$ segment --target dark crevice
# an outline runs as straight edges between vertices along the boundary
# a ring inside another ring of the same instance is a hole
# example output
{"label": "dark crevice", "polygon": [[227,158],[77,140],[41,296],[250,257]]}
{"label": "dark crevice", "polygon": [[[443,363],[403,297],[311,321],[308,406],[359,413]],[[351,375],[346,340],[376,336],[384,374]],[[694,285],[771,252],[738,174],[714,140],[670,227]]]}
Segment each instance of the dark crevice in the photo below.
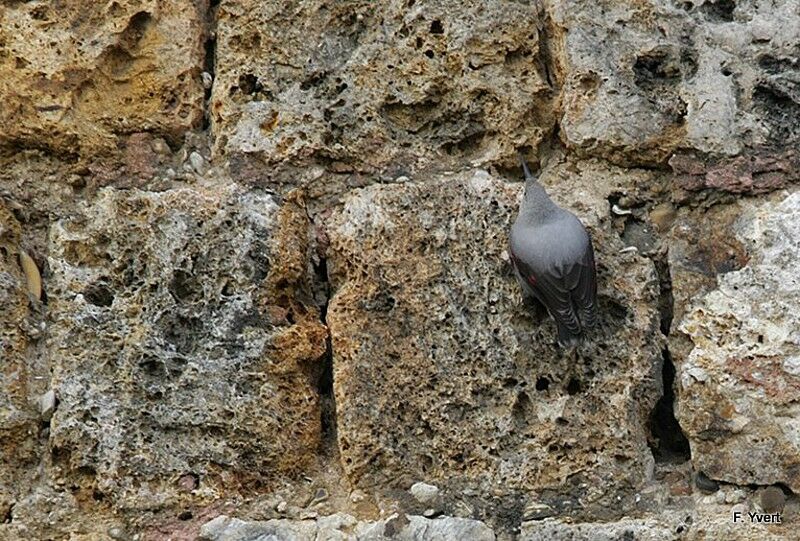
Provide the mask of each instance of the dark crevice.
{"label": "dark crevice", "polygon": [[708,16],[710,20],[718,22],[732,22],[734,19],[734,12],[736,8],[736,3],[732,0],[714,0],[704,2],[700,7],[701,11]]}
{"label": "dark crevice", "polygon": [[548,34],[547,27],[550,21],[545,18],[550,16],[544,13],[539,13],[539,20],[542,21],[537,31],[538,32],[539,60],[544,77],[551,89],[557,91],[557,82],[554,75],[555,70],[554,59],[550,49],[549,42],[551,38]]}
{"label": "dark crevice", "polygon": [[[331,290],[326,257],[321,249],[317,254],[317,258],[312,263],[316,282],[319,286],[318,292],[320,320],[327,329],[325,353],[319,362],[320,366],[315,384],[317,389],[320,403],[320,414],[322,453],[329,455],[334,455],[338,452],[337,445],[337,420],[334,390],[333,355],[331,334],[327,321],[327,315],[331,294]],[[308,214],[309,221],[314,224],[313,218]]]}
{"label": "dark crevice", "polygon": [[203,80],[204,90],[204,107],[203,130],[208,130],[211,122],[210,103],[211,96],[215,74],[216,41],[217,19],[217,11],[220,0],[210,0],[206,21],[206,37],[204,45],[205,54],[203,66],[203,70],[211,76],[212,86],[205,87],[206,83]]}
{"label": "dark crevice", "polygon": [[662,352],[662,370],[663,392],[650,416],[650,430],[653,440],[650,444],[651,450],[657,463],[682,463],[691,459],[690,446],[674,414],[675,395],[674,390],[675,370],[669,349],[665,348]]}
{"label": "dark crevice", "polygon": [[[332,339],[329,331],[326,338],[326,351],[321,361],[322,365],[319,377],[317,381],[317,389],[320,397],[321,413],[321,424],[323,443],[326,447],[335,446],[337,432],[336,428],[336,409],[333,385],[333,362]],[[318,276],[323,277],[327,282],[327,267],[325,259],[315,266]],[[327,296],[324,304],[320,309],[321,322],[327,326],[327,310],[329,298]]]}
{"label": "dark crevice", "polygon": [[2,519],[2,523],[7,524],[9,524],[13,522],[13,512],[14,504],[10,504],[3,515]]}
{"label": "dark crevice", "polygon": [[659,298],[660,328],[661,332],[666,336],[670,335],[673,318],[674,304],[674,299],[672,289],[672,281],[670,267],[665,257],[653,260],[659,280],[659,287],[660,291]]}
{"label": "dark crevice", "polygon": [[[674,385],[676,372],[668,345],[662,351],[662,361],[661,372],[663,391],[650,415],[649,428],[651,438],[649,445],[657,463],[682,463],[691,459],[689,443],[676,418],[674,411],[676,398]],[[659,281],[659,298],[658,305],[660,316],[660,330],[664,336],[669,337],[674,315],[674,302],[671,273],[666,249],[651,256]]]}

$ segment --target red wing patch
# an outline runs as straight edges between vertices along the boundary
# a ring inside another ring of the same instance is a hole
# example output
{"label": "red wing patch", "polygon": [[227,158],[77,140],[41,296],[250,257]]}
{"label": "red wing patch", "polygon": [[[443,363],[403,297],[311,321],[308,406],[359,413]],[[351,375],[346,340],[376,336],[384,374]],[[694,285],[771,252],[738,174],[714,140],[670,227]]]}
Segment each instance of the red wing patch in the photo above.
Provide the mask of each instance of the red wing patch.
{"label": "red wing patch", "polygon": [[533,274],[529,274],[526,278],[528,283],[532,286],[535,286],[537,281],[534,275]]}

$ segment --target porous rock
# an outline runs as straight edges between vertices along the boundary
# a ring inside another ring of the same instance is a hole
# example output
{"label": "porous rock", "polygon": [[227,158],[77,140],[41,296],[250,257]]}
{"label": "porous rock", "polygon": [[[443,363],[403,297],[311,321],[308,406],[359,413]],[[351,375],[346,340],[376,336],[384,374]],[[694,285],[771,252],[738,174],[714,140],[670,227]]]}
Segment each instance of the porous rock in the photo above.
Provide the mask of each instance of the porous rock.
{"label": "porous rock", "polygon": [[762,539],[766,541],[776,541],[793,538],[785,526],[751,523],[746,513],[735,523],[733,513],[739,506],[707,504],[697,501],[689,508],[681,510],[673,508],[645,514],[639,517],[607,522],[573,522],[557,519],[546,519],[542,521],[531,521],[522,524],[519,541],[614,541],[623,540],[646,541],[714,541],[720,539],[735,541],[748,541],[754,539]]}
{"label": "porous rock", "polygon": [[405,541],[467,540],[474,541],[495,541],[495,533],[481,521],[455,517],[445,517],[430,519],[415,515],[393,515],[384,520],[374,521],[359,521],[347,514],[339,513],[314,520],[296,520],[278,519],[260,522],[246,521],[222,515],[207,523],[201,528],[200,541],[256,541],[266,539],[274,539],[284,541],[316,541],[321,539],[363,541],[386,539],[394,539]]}
{"label": "porous rock", "polygon": [[768,202],[740,202],[740,216],[727,232],[745,248],[748,257],[745,266],[716,276],[716,287],[689,303],[677,328],[692,341],[686,355],[676,357],[678,391],[677,416],[690,442],[694,466],[712,478],[733,483],[765,485],[783,483],[793,490],[800,490],[800,443],[797,423],[800,392],[800,363],[797,356],[798,334],[797,307],[800,300],[797,284],[800,277],[796,263],[800,253],[800,193],[778,195]]}
{"label": "porous rock", "polygon": [[[26,323],[31,316],[30,304],[36,302],[29,294],[24,273],[20,265],[19,255],[21,247],[22,228],[10,210],[0,201],[0,307],[0,391],[0,460],[4,466],[0,470],[0,503],[13,501],[21,487],[19,475],[25,475],[37,459],[38,409],[28,399],[37,391],[30,386],[30,370],[28,357],[31,340],[25,331]],[[5,467],[12,464],[16,467]]]}
{"label": "porous rock", "polygon": [[50,307],[53,324],[49,344],[59,405],[52,420],[50,443],[56,463],[66,474],[79,476],[116,505],[147,508],[171,502],[182,489],[177,479],[189,473],[198,477],[201,495],[222,484],[232,488],[303,471],[312,460],[320,439],[320,415],[315,381],[327,334],[311,297],[307,267],[308,221],[301,199],[288,198],[280,209],[269,195],[257,192],[242,193],[229,184],[211,189],[176,189],[160,193],[104,188],[93,202],[81,205],[75,215],[54,223],[50,236]]}
{"label": "porous rock", "polygon": [[[284,3],[238,0],[221,3],[218,14],[217,68],[211,104],[211,116],[217,152],[228,156],[236,174],[249,180],[295,182],[324,166],[328,173],[367,173],[388,171],[395,176],[419,167],[462,167],[465,162],[481,164],[500,159],[514,160],[516,146],[538,146],[555,123],[549,53],[543,37],[544,14],[534,5],[514,2],[434,1],[375,3],[355,1],[328,3],[316,0],[287,7]],[[341,180],[332,186],[330,174],[320,188],[342,191]]]}
{"label": "porous rock", "polygon": [[607,194],[633,177],[615,174],[597,163],[580,169],[559,163],[541,176],[557,201],[580,215],[593,237],[598,261],[600,326],[573,357],[555,346],[555,326],[549,318],[535,319],[523,305],[506,253],[507,233],[522,194],[522,183],[509,183],[479,170],[399,185],[373,186],[352,193],[326,223],[330,244],[328,268],[334,290],[327,319],[332,335],[339,449],[347,476],[358,485],[388,486],[424,477],[442,487],[484,483],[502,494],[561,486],[572,478],[571,490],[588,505],[613,510],[600,502],[622,486],[635,486],[646,479],[653,460],[646,443],[646,420],[660,392],[658,374],[661,342],[657,306],[658,283],[651,261],[632,253],[618,254],[623,243],[611,227]]}
{"label": "porous rock", "polygon": [[145,131],[159,133],[178,143],[185,130],[198,126],[203,114],[203,90],[200,77],[204,53],[203,4],[186,0],[89,2],[70,0],[61,3],[23,2],[5,3],[0,14],[0,111],[0,147],[47,148],[59,154],[84,154],[115,147],[117,135]]}
{"label": "porous rock", "polygon": [[563,77],[561,134],[565,144],[583,154],[600,155],[622,164],[665,162],[676,149],[694,149],[704,154],[733,156],[749,147],[784,147],[800,139],[800,124],[797,120],[800,106],[797,84],[796,46],[800,40],[800,18],[794,1],[760,2],[641,0],[633,2],[574,0],[548,3],[552,29]]}
{"label": "porous rock", "polygon": [[623,519],[618,521],[606,523],[580,523],[572,524],[555,519],[548,519],[523,523],[518,541],[615,541],[619,540],[652,541],[666,541],[682,539],[678,534],[685,530],[686,526],[682,529],[678,529],[682,522],[681,518],[671,515],[657,518],[651,517],[640,519]]}

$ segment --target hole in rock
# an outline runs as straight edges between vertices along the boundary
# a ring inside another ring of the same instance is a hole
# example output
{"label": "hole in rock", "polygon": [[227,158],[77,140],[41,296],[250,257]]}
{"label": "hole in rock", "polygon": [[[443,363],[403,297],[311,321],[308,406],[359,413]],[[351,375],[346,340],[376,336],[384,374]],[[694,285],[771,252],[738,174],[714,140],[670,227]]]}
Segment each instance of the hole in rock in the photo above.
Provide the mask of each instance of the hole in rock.
{"label": "hole in rock", "polygon": [[795,101],[795,96],[791,93],[773,83],[765,82],[757,86],[753,93],[754,108],[764,116],[769,128],[768,140],[775,145],[785,145],[791,141],[800,138],[800,101]]}
{"label": "hole in rock", "polygon": [[538,391],[544,391],[548,389],[550,384],[550,382],[548,378],[544,377],[540,377],[536,379],[535,389]]}
{"label": "hole in rock", "polygon": [[689,444],[674,414],[674,407],[675,395],[674,390],[675,370],[670,353],[666,348],[662,353],[663,361],[662,372],[663,392],[651,414],[649,424],[652,437],[654,441],[650,443],[651,449],[657,462],[681,463],[690,459],[690,449]]}
{"label": "hole in rock", "polygon": [[443,34],[444,32],[443,26],[440,20],[437,19],[433,21],[432,22],[430,26],[430,33],[433,34]]}
{"label": "hole in rock", "polygon": [[98,282],[90,285],[84,290],[83,295],[87,302],[93,305],[105,307],[111,306],[115,298],[114,294],[107,284],[102,282]]}
{"label": "hole in rock", "polygon": [[634,77],[636,85],[644,89],[652,88],[659,83],[670,82],[675,82],[680,76],[680,67],[674,59],[664,51],[656,50],[640,55],[636,60],[633,66]]}
{"label": "hole in rock", "polygon": [[248,95],[252,95],[263,90],[263,87],[256,76],[250,73],[239,75],[238,86],[241,92]]}
{"label": "hole in rock", "polygon": [[736,7],[734,0],[717,0],[713,1],[706,1],[699,7],[710,19],[725,22],[732,22],[734,19],[733,15]]}
{"label": "hole in rock", "polygon": [[575,395],[581,392],[581,385],[578,379],[573,377],[568,382],[566,389],[569,395]]}

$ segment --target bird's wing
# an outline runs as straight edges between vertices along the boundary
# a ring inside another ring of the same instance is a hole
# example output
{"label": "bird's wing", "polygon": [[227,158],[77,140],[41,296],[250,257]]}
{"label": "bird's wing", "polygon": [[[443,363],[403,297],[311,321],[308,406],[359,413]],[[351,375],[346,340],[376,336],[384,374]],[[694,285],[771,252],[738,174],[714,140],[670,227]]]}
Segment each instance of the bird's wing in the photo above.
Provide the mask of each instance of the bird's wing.
{"label": "bird's wing", "polygon": [[581,261],[576,267],[578,273],[577,282],[577,286],[573,292],[572,297],[574,304],[577,309],[582,326],[592,328],[596,323],[596,292],[597,288],[595,263],[592,245],[590,241]]}
{"label": "bird's wing", "polygon": [[520,258],[515,256],[514,261],[520,274],[536,296],[547,308],[556,321],[573,335],[579,336],[581,332],[581,327],[575,312],[571,298],[574,286],[578,281],[579,274],[574,274],[575,265],[570,269],[554,269],[554,272],[544,272],[534,273],[533,268]]}

